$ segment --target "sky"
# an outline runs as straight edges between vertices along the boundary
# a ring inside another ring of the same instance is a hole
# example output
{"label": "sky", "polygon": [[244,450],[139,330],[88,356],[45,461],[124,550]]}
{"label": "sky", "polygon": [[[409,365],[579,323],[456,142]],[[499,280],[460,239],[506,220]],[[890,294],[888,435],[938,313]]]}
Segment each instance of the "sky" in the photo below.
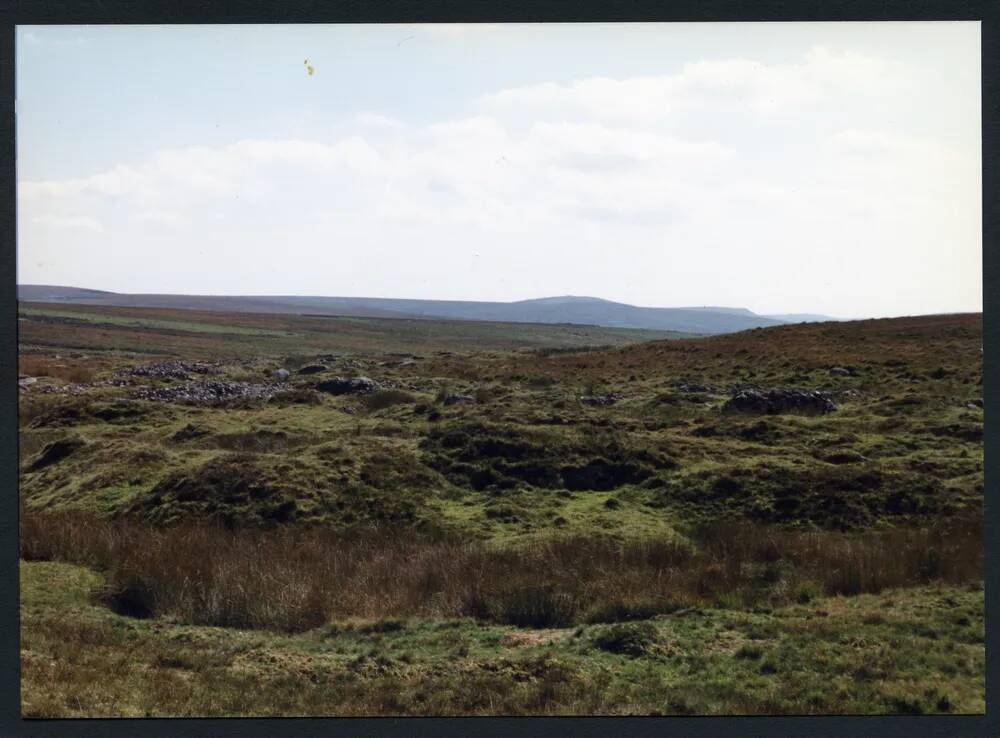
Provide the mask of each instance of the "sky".
{"label": "sky", "polygon": [[349,296],[510,301],[571,293],[660,307],[722,305],[769,313],[811,312],[847,318],[982,310],[980,28],[973,22],[830,23],[162,26],[19,26],[16,35],[18,281],[130,292]]}

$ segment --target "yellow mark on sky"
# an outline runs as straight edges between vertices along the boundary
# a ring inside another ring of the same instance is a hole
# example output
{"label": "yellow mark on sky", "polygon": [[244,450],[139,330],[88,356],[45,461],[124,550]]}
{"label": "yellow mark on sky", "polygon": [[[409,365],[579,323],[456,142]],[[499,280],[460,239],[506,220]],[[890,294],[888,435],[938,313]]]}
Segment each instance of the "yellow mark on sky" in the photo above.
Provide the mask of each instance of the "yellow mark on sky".
{"label": "yellow mark on sky", "polygon": [[305,58],[304,63],[308,75],[311,76],[314,74],[314,67],[309,64],[309,60]]}

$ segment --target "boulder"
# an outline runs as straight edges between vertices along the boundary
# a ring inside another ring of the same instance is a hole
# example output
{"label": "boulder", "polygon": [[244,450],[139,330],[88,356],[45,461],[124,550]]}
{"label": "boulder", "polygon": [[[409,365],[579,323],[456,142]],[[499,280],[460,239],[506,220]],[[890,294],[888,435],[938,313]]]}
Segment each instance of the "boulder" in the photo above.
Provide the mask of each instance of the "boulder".
{"label": "boulder", "polygon": [[303,367],[298,370],[298,374],[303,375],[308,375],[320,373],[327,371],[328,367],[322,364],[312,364]]}
{"label": "boulder", "polygon": [[315,389],[324,392],[335,395],[358,394],[369,394],[380,389],[380,385],[373,380],[367,377],[362,376],[351,378],[338,377],[328,380],[320,381],[315,385]]}
{"label": "boulder", "polygon": [[36,378],[29,376],[18,378],[18,384],[19,388],[24,389],[36,383]]}
{"label": "boulder", "polygon": [[446,394],[442,401],[444,405],[451,405],[475,401],[472,396],[460,394]]}
{"label": "boulder", "polygon": [[847,368],[838,366],[835,366],[829,369],[829,374],[833,376],[851,376],[852,372]]}
{"label": "boulder", "polygon": [[273,374],[274,378],[279,381],[283,382],[288,380],[290,376],[290,372],[287,370],[282,368],[277,370]]}
{"label": "boulder", "polygon": [[825,414],[836,410],[836,405],[830,396],[824,393],[808,390],[773,389],[766,392],[752,388],[743,388],[735,391],[731,399],[723,405],[723,412],[735,412],[755,414],[773,414],[792,413]]}

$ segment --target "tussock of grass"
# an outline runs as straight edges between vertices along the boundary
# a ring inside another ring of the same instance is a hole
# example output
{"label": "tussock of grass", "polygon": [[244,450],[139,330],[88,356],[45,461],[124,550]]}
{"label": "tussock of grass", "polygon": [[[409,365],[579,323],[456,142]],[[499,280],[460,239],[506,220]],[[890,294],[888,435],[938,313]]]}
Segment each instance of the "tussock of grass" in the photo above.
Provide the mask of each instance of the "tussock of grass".
{"label": "tussock of grass", "polygon": [[932,530],[899,529],[863,534],[781,531],[746,523],[722,523],[703,529],[694,547],[671,541],[619,542],[584,536],[558,538],[502,549],[386,529],[343,535],[324,529],[248,531],[184,524],[163,529],[129,521],[107,522],[72,513],[25,511],[21,518],[21,556],[26,560],[62,560],[94,566],[107,572],[108,587],[101,597],[124,614],[177,616],[198,624],[300,631],[342,618],[433,617],[475,617],[487,621],[531,627],[561,627],[584,621],[630,620],[676,611],[681,605],[712,604],[736,607],[812,600],[812,593],[853,595],[936,581],[960,583],[982,578],[981,517],[968,514]]}

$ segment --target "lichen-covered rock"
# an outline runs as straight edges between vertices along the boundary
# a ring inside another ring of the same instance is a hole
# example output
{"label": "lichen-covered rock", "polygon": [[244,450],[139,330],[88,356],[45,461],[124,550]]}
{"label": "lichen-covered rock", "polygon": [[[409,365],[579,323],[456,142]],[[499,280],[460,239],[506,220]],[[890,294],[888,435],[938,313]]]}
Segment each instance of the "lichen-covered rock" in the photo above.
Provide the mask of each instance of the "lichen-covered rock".
{"label": "lichen-covered rock", "polygon": [[319,382],[315,385],[315,389],[324,392],[335,395],[358,394],[369,394],[380,389],[380,385],[376,382],[368,377],[361,376],[352,378],[337,377],[332,379]]}
{"label": "lichen-covered rock", "polygon": [[765,392],[754,388],[741,388],[734,392],[732,398],[723,405],[723,412],[734,412],[756,414],[776,414],[791,413],[824,414],[835,411],[837,406],[829,395],[821,392],[810,390],[774,389]]}

